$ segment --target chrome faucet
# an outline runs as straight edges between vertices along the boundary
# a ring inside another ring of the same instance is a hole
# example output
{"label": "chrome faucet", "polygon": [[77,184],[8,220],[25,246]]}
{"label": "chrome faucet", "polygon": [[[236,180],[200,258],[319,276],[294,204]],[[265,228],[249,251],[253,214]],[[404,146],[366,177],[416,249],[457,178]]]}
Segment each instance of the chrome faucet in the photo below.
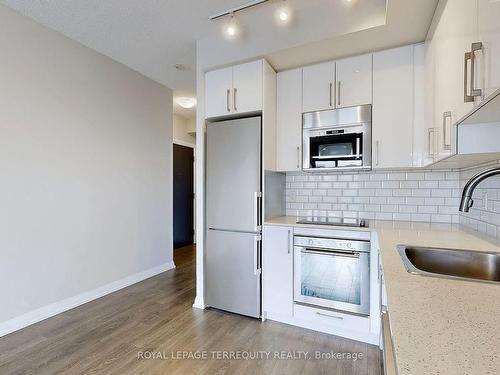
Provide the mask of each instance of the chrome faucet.
{"label": "chrome faucet", "polygon": [[472,194],[475,189],[479,183],[485,179],[495,175],[500,175],[500,167],[497,167],[481,172],[470,179],[466,184],[463,190],[462,196],[459,208],[460,212],[468,212],[470,208],[473,204]]}

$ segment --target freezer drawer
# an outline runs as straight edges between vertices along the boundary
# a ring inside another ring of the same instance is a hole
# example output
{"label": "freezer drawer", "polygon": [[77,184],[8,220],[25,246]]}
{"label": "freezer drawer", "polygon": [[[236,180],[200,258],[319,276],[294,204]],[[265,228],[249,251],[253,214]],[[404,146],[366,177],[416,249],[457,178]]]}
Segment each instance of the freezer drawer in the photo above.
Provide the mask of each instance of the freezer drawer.
{"label": "freezer drawer", "polygon": [[208,306],[231,312],[254,317],[260,317],[261,311],[261,272],[260,268],[261,260],[260,234],[212,230],[208,229],[206,239],[206,253],[205,258],[206,276],[205,280],[207,288],[206,298]]}

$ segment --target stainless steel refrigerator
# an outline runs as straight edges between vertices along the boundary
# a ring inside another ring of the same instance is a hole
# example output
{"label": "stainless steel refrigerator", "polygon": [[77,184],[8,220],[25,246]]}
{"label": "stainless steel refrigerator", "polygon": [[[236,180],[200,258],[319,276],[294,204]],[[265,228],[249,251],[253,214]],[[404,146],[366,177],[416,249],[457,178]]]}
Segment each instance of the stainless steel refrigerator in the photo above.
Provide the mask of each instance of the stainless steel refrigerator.
{"label": "stainless steel refrigerator", "polygon": [[206,303],[211,307],[253,317],[260,317],[261,311],[261,140],[261,117],[247,118],[207,123],[206,180],[206,238],[205,263]]}

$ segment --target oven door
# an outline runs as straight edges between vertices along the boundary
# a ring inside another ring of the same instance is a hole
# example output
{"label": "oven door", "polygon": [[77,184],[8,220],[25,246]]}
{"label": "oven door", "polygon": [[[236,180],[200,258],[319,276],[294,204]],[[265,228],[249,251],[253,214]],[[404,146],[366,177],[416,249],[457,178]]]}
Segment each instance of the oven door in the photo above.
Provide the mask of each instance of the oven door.
{"label": "oven door", "polygon": [[350,312],[363,315],[369,315],[370,311],[369,296],[369,252],[364,252],[318,248],[312,247],[294,246],[294,298],[295,302]]}

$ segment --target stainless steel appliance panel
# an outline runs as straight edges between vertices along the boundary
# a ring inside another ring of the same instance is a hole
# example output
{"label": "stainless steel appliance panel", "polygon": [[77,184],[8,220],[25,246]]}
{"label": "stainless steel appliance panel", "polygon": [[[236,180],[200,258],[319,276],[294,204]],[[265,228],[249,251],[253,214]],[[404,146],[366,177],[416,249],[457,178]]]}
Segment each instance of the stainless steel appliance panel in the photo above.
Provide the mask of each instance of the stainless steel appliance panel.
{"label": "stainless steel appliance panel", "polygon": [[323,111],[304,113],[303,116],[303,129],[310,129],[330,127],[335,127],[349,125],[354,125],[362,123],[371,123],[372,119],[372,114],[371,105],[363,105],[357,106]]}
{"label": "stainless steel appliance panel", "polygon": [[261,118],[257,117],[247,118],[211,123],[207,124],[206,212],[207,228],[255,232],[259,231],[260,219],[261,167]]}
{"label": "stainless steel appliance panel", "polygon": [[206,275],[206,301],[208,306],[235,313],[258,318],[261,312],[261,246],[259,234],[212,230],[208,230],[206,234],[206,255],[205,259]]}

